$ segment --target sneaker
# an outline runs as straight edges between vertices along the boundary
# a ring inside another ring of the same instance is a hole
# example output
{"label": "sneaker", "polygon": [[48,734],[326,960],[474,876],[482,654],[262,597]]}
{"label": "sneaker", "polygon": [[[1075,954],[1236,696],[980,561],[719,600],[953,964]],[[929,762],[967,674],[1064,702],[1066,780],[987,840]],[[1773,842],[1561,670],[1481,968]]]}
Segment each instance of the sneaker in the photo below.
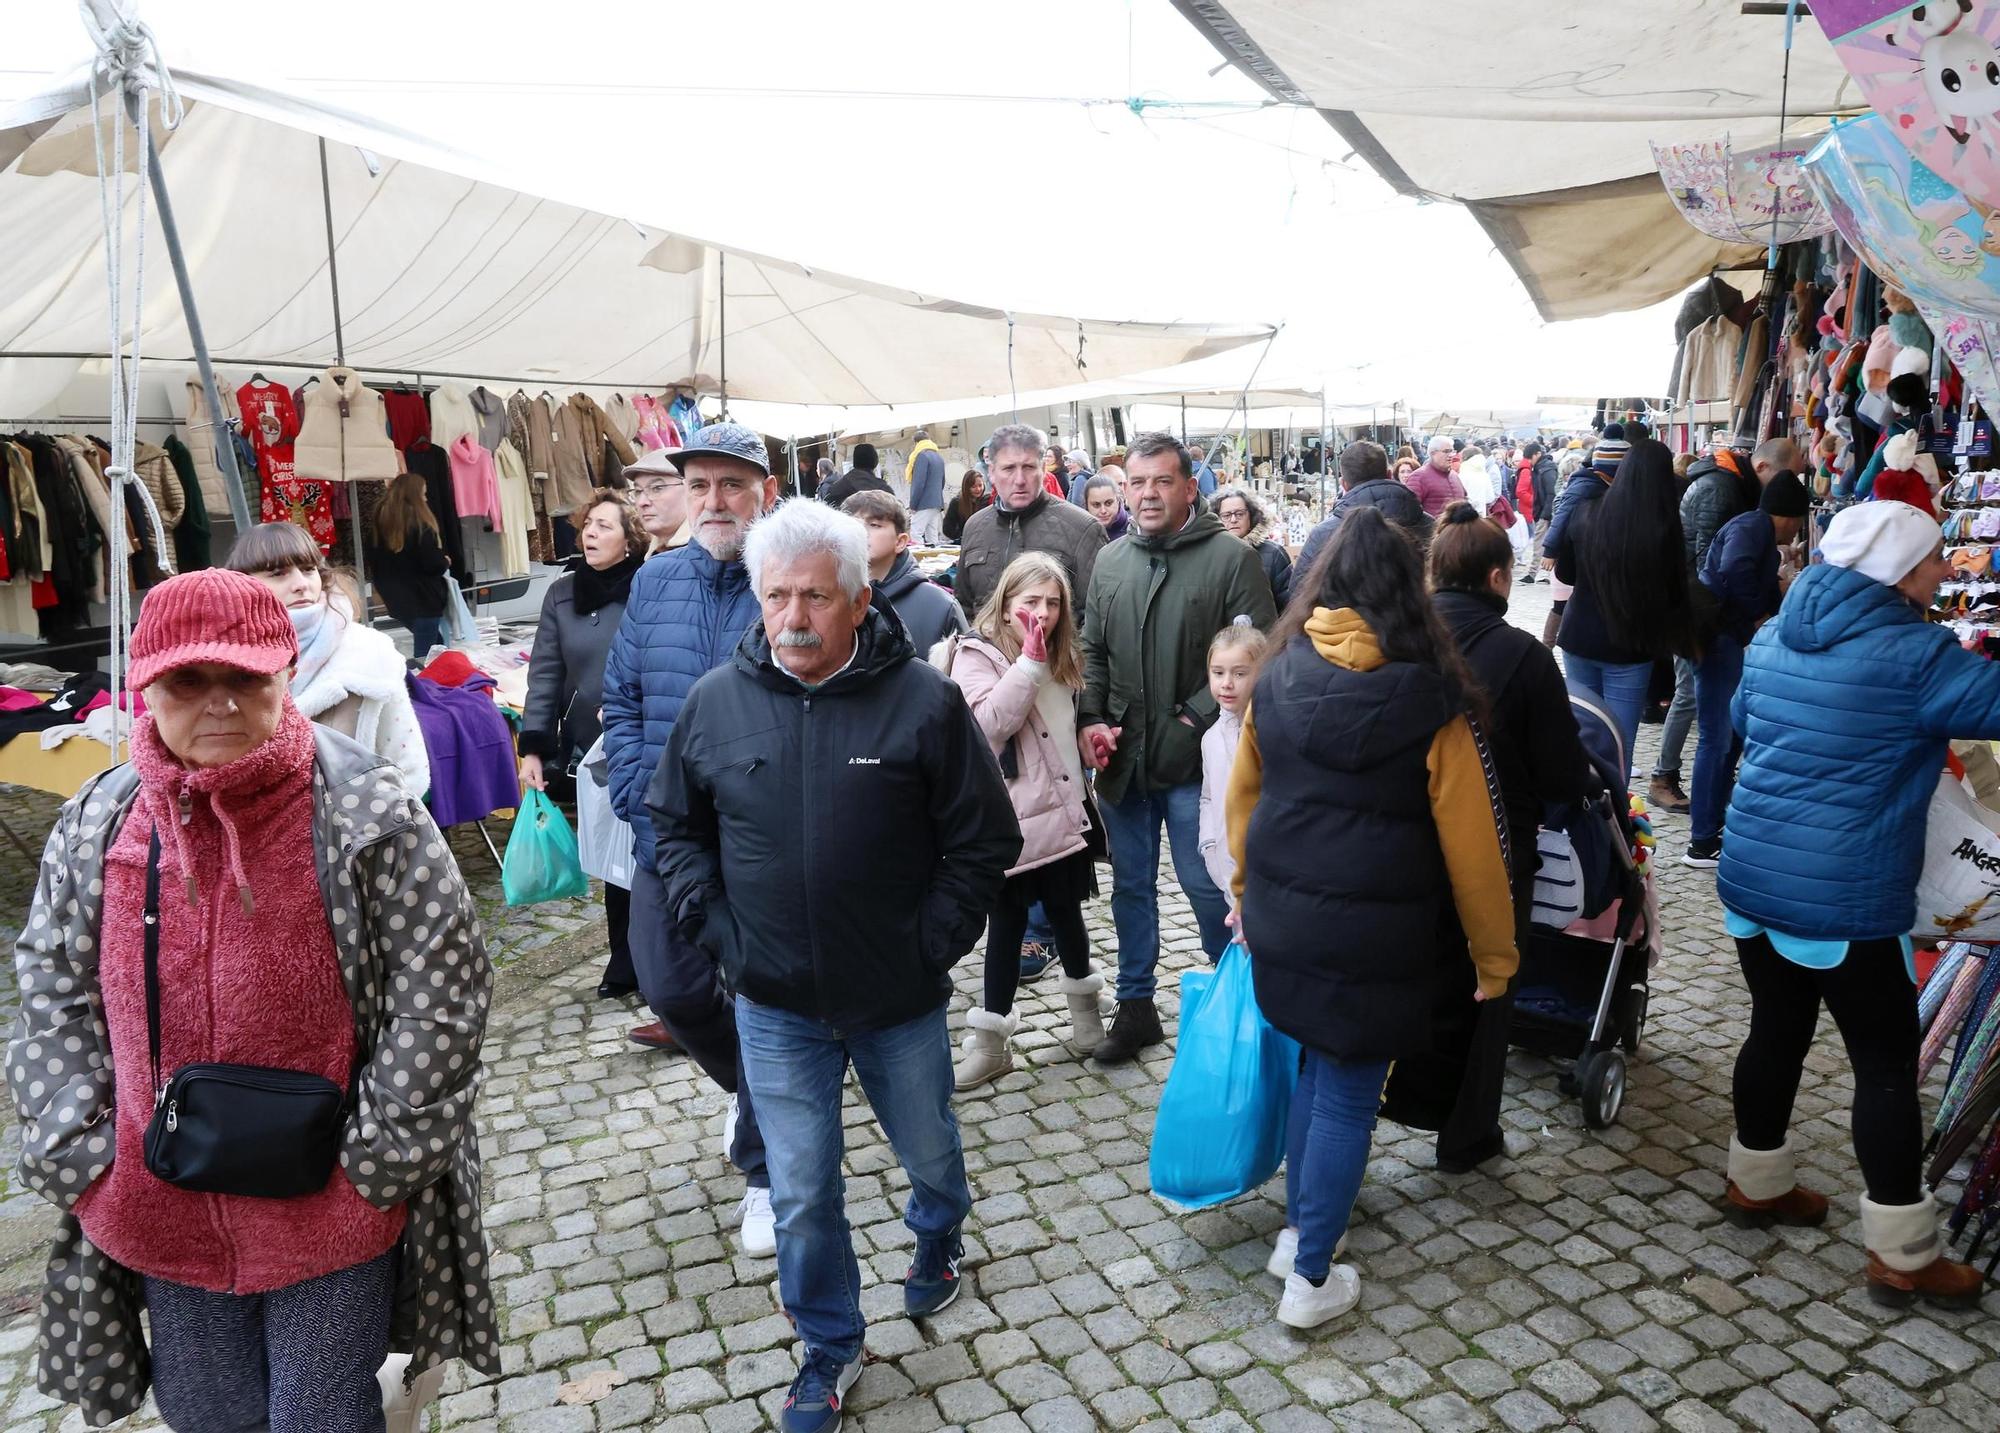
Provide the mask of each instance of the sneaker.
{"label": "sneaker", "polygon": [[1277,1314],[1279,1321],[1298,1329],[1314,1328],[1349,1311],[1357,1304],[1360,1294],[1358,1272],[1351,1266],[1335,1264],[1330,1267],[1329,1275],[1321,1286],[1315,1287],[1296,1272],[1288,1275]]}
{"label": "sneaker", "polygon": [[772,1256],[776,1251],[775,1220],[769,1188],[747,1187],[740,1204],[739,1239],[745,1256],[760,1258]]}
{"label": "sneaker", "polygon": [[1717,838],[1705,841],[1690,841],[1683,858],[1683,864],[1691,868],[1710,869],[1718,867],[1722,846],[1721,840]]}
{"label": "sneaker", "polygon": [[726,1162],[730,1161],[739,1118],[740,1104],[738,1096],[733,1093],[728,1096],[728,1100],[722,1115],[720,1135],[720,1156]]}
{"label": "sneaker", "polygon": [[808,1350],[803,1364],[790,1387],[782,1411],[781,1426],[785,1433],[837,1433],[842,1423],[843,1397],[862,1373],[863,1357],[860,1353],[849,1363],[839,1364],[827,1355]]}
{"label": "sneaker", "polygon": [[[1273,1251],[1266,1264],[1266,1273],[1282,1280],[1288,1278],[1293,1270],[1300,1233],[1294,1228],[1287,1227],[1281,1229],[1275,1239]],[[1345,1231],[1337,1241],[1333,1253],[1335,1260],[1342,1256],[1347,1248],[1348,1235]]]}
{"label": "sneaker", "polygon": [[962,1242],[957,1233],[942,1239],[919,1239],[915,1256],[904,1281],[906,1313],[913,1318],[935,1314],[953,1302],[960,1292],[958,1268],[963,1250]]}
{"label": "sneaker", "polygon": [[1647,799],[1653,809],[1675,814],[1684,814],[1691,810],[1691,801],[1681,784],[1677,773],[1652,776],[1647,789]]}
{"label": "sneaker", "polygon": [[1023,982],[1032,981],[1046,972],[1055,961],[1056,955],[1052,949],[1038,942],[1028,941],[1021,948],[1019,979]]}

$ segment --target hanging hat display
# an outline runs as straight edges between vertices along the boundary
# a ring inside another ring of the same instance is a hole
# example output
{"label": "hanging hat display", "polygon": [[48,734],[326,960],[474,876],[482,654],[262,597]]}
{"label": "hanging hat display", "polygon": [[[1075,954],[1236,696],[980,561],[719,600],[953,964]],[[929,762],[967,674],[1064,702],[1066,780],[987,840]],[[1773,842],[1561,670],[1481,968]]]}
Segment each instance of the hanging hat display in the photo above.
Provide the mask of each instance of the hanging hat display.
{"label": "hanging hat display", "polygon": [[1774,239],[1780,244],[1818,237],[1832,230],[1831,220],[1802,180],[1798,166],[1807,149],[1801,144],[1736,147],[1726,136],[1723,140],[1678,144],[1653,143],[1651,149],[1664,185],[1682,216],[1700,232],[1727,242],[1765,245]]}
{"label": "hanging hat display", "polygon": [[1992,210],[1973,202],[1920,161],[1896,139],[1886,118],[1873,115],[1835,125],[1802,162],[1806,179],[1830,217],[1837,233],[1875,272],[1924,306],[2000,319],[2000,222]]}
{"label": "hanging hat display", "polygon": [[1950,0],[1913,6],[1906,0],[1815,0],[1810,10],[1870,106],[1881,116],[1890,136],[1950,185],[1981,203],[2000,206],[2000,0]]}

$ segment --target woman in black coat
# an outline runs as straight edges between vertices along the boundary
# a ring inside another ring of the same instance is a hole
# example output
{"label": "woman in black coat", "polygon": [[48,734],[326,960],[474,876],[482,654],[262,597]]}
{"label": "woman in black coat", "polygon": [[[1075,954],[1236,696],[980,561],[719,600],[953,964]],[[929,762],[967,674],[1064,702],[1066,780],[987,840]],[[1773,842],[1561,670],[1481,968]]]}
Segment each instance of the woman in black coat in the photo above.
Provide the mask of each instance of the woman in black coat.
{"label": "woman in black coat", "polygon": [[1227,530],[1247,543],[1257,552],[1272,590],[1275,605],[1282,610],[1288,603],[1294,561],[1285,547],[1272,536],[1274,519],[1264,500],[1244,485],[1233,484],[1220,490],[1213,499],[1215,511]]}
{"label": "woman in black coat", "polygon": [[420,661],[443,641],[444,616],[448,605],[449,560],[442,545],[438,524],[425,496],[425,479],[418,474],[402,473],[390,481],[374,516],[376,539],[369,554],[370,578],[390,615],[412,633],[412,655]]}
{"label": "woman in black coat", "polygon": [[[546,791],[549,766],[571,773],[601,732],[602,675],[608,651],[623,614],[632,579],[643,562],[647,540],[636,511],[621,493],[600,487],[571,520],[578,534],[581,560],[547,589],[530,660],[528,685],[519,740],[522,785]],[[607,882],[604,896],[611,955],[598,994],[607,998],[621,997],[637,989],[627,939],[629,892]]]}
{"label": "woman in black coat", "polygon": [[[1506,622],[1513,574],[1513,552],[1504,530],[1464,502],[1447,507],[1435,531],[1429,556],[1433,605],[1489,700],[1482,731],[1495,765],[1509,831],[1509,879],[1515,915],[1517,949],[1525,949],[1538,858],[1537,832],[1544,803],[1581,800],[1593,782],[1561,671],[1549,650],[1532,634]],[[1407,1061],[1392,1082],[1392,1099],[1423,1099],[1426,1092],[1437,1113],[1421,1123],[1438,1125],[1438,1166],[1448,1172],[1462,1172],[1504,1152],[1499,1116],[1513,995],[1475,1004],[1453,989],[1438,1012],[1440,1053],[1429,1061]]]}

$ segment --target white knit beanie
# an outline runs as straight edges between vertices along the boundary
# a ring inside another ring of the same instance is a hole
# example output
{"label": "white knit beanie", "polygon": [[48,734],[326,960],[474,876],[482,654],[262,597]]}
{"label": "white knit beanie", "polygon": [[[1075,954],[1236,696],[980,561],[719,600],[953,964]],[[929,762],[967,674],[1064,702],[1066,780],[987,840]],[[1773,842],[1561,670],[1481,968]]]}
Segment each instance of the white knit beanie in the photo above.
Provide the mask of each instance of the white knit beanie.
{"label": "white knit beanie", "polygon": [[1851,568],[1884,585],[1894,586],[1937,550],[1942,535],[1938,524],[1918,508],[1898,501],[1868,501],[1848,507],[1835,516],[1820,545],[1821,556],[1828,565]]}

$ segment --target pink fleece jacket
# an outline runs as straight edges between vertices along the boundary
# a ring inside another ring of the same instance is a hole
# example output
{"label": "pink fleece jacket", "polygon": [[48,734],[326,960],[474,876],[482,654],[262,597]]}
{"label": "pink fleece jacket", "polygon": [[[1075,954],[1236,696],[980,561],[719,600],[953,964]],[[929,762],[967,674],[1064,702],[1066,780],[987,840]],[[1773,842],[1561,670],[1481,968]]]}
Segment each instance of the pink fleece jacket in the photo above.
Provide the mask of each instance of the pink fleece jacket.
{"label": "pink fleece jacket", "polygon": [[139,797],[106,856],[99,976],[115,1074],[115,1161],[75,1206],[85,1235],[115,1260],[145,1275],[218,1292],[254,1295],[372,1260],[398,1243],[405,1210],[378,1210],[362,1198],[339,1168],[321,1191],[288,1201],[197,1193],[162,1182],[145,1167],[142,1141],[153,1110],[145,994],[142,918],[149,833],[157,826],[161,837],[160,947],[163,1079],[187,1063],[215,1061],[294,1069],[323,1075],[345,1090],[351,1082],[354,1015],[341,975],[316,871],[312,825],[314,742],[310,725],[287,698],[279,728],[268,743],[227,766],[190,772],[167,751],[150,716],[135,723],[130,756],[142,780]]}

